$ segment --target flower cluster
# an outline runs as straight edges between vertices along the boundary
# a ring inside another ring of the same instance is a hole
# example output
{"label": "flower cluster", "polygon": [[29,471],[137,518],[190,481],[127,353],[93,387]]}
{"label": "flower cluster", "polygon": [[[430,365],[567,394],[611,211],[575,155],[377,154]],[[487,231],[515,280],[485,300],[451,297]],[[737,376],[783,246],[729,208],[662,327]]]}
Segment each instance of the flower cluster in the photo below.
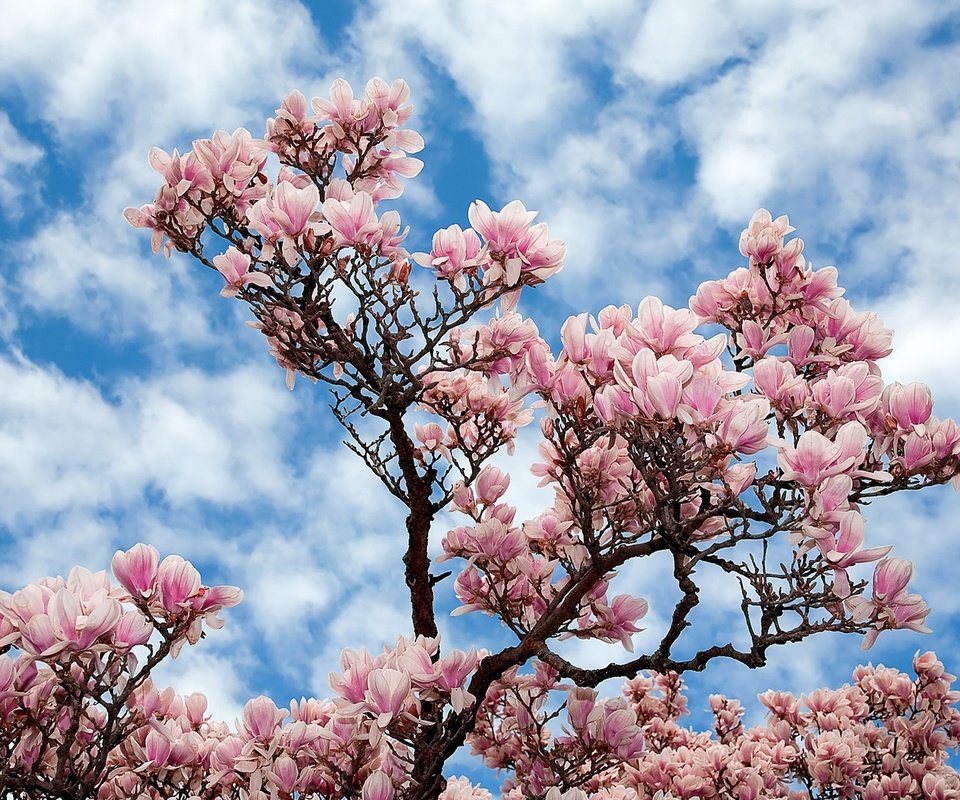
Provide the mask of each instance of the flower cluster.
{"label": "flower cluster", "polygon": [[[334,81],[328,98],[315,97],[310,104],[297,90],[285,97],[261,140],[242,129],[195,141],[187,155],[151,149],[149,162],[165,179],[152,203],[124,211],[131,226],[153,229],[153,250],[182,250],[219,272],[225,282],[221,295],[248,301],[265,329],[280,316],[298,321],[297,329],[271,337],[271,349],[288,374],[302,373],[315,379],[331,364],[338,380],[349,360],[349,348],[329,329],[335,297],[351,294],[380,338],[388,336],[384,317],[399,325],[398,308],[417,320],[416,292],[406,289],[412,257],[402,245],[408,233],[395,209],[379,214],[378,203],[401,195],[403,179],[416,176],[424,163],[407,155],[424,147],[421,135],[403,127],[412,114],[406,82],[373,78],[359,99],[345,80]],[[565,246],[549,237],[547,227],[516,200],[497,212],[478,200],[468,209],[472,228],[465,231],[455,225],[434,234],[432,253],[415,253],[412,258],[430,269],[454,291],[456,306],[449,314],[462,320],[498,299],[509,309],[523,286],[539,284],[561,269]],[[278,155],[281,166],[274,180],[265,171],[270,153]],[[444,323],[448,310],[438,308],[434,323]],[[226,249],[211,256],[208,251],[219,244]],[[441,339],[425,328],[422,337]]]}
{"label": "flower cluster", "polygon": [[233,586],[203,586],[196,568],[176,555],[160,560],[156,549],[142,544],[114,556],[113,568],[119,587],[105,574],[74,567],[67,579],[47,577],[12,593],[0,592],[0,652],[16,649],[20,655],[0,654],[0,737],[6,761],[0,769],[10,789],[50,786],[66,779],[93,787],[108,768],[111,751],[136,728],[146,725],[153,713],[136,704],[148,685],[150,672],[164,657],[176,655],[183,643],[197,643],[205,627],[221,627],[217,612],[240,602],[242,593]]}
{"label": "flower cluster", "polygon": [[513,201],[498,212],[491,210],[483,201],[477,200],[470,207],[468,214],[472,227],[464,231],[456,224],[434,234],[431,253],[413,253],[414,259],[461,290],[467,286],[467,278],[480,274],[485,285],[517,288],[524,284],[533,285],[543,282],[561,269],[565,246],[560,240],[550,240],[547,226],[543,223],[532,224],[538,212],[527,210],[520,201]]}
{"label": "flower cluster", "polygon": [[[291,702],[288,710],[278,708],[272,699],[262,696],[247,702],[237,728],[210,720],[203,695],[180,697],[169,690],[160,692],[148,683],[131,700],[131,705],[150,722],[134,731],[111,755],[98,799],[108,800],[139,796],[160,796],[172,786],[202,798],[267,797],[319,797],[334,799],[359,796],[366,800],[389,800],[409,787],[412,764],[411,742],[417,741],[422,705],[428,703],[460,711],[474,699],[464,687],[482,653],[453,651],[438,659],[438,641],[402,639],[377,657],[365,651],[343,651],[340,673],[330,674],[332,700],[303,699]],[[455,783],[446,796],[455,799],[473,788]]]}
{"label": "flower cluster", "polygon": [[[714,730],[699,732],[679,723],[688,710],[682,680],[674,673],[641,675],[624,683],[622,698],[601,701],[594,690],[560,684],[552,671],[540,664],[533,675],[508,675],[485,703],[470,745],[490,766],[516,773],[504,786],[504,798],[555,797],[601,800],[764,800],[768,798],[854,797],[875,800],[898,798],[955,798],[960,796],[960,780],[947,761],[960,745],[960,694],[951,687],[956,679],[928,652],[914,659],[915,678],[884,666],[856,668],[852,684],[837,690],[819,689],[798,698],[786,692],[767,691],[758,698],[768,711],[768,719],[758,727],[746,728],[741,703],[716,694],[710,698]],[[564,699],[559,706],[549,701],[551,693]]]}
{"label": "flower cluster", "polygon": [[[882,628],[923,630],[928,607],[905,587],[912,571],[904,561],[886,558],[889,545],[867,547],[859,500],[902,489],[960,479],[960,428],[952,421],[933,418],[930,391],[920,384],[885,386],[875,360],[889,351],[889,335],[873,315],[854,315],[839,299],[835,270],[803,269],[801,240],[784,241],[789,222],[759,211],[740,240],[750,265],[713,284],[703,284],[688,309],[674,309],[649,296],[636,308],[607,306],[594,319],[585,314],[569,318],[561,329],[562,349],[555,358],[532,325],[515,314],[503,316],[473,334],[465,358],[487,360],[486,370],[506,376],[514,386],[540,394],[548,409],[535,475],[555,487],[555,503],[537,518],[514,526],[512,507],[494,503],[477,510],[469,496],[461,506],[478,524],[452,530],[444,543],[445,557],[460,556],[469,562],[456,584],[465,611],[479,609],[515,620],[526,630],[580,580],[580,630],[576,633],[629,644],[635,621],[646,612],[646,604],[625,594],[606,602],[607,584],[634,548],[682,550],[691,569],[700,558],[730,572],[729,562],[710,561],[714,553],[756,540],[789,542],[804,575],[758,569],[737,572],[755,583],[759,596],[774,577],[786,583],[779,600],[809,624],[811,610],[867,633],[864,645],[869,648]],[[863,596],[865,583],[853,583],[849,569],[877,561],[872,600]],[[725,324],[731,332],[707,339],[694,330],[703,321]],[[777,469],[758,477],[758,463],[772,450]],[[801,583],[824,587],[805,599]]]}

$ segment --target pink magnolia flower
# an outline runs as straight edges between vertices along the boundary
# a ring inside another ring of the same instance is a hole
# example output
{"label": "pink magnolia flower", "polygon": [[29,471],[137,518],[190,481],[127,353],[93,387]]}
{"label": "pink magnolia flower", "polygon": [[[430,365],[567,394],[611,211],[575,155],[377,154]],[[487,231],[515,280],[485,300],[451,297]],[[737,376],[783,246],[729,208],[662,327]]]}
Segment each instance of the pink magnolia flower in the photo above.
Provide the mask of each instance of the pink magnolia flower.
{"label": "pink magnolia flower", "polygon": [[933,406],[932,396],[929,387],[921,383],[913,383],[906,385],[894,382],[883,391],[883,409],[886,416],[892,420],[900,431],[915,431],[922,434],[924,425],[930,418]]}
{"label": "pink magnolia flower", "polygon": [[166,766],[172,750],[172,741],[162,726],[158,726],[151,729],[146,736],[144,748],[144,757],[153,766]]}
{"label": "pink magnolia flower", "polygon": [[499,212],[494,212],[482,200],[475,200],[469,208],[468,214],[472,227],[485,239],[487,247],[493,252],[506,254],[509,258],[517,255],[517,244],[528,231],[538,212],[528,211],[520,201],[511,201]]}
{"label": "pink magnolia flower", "polygon": [[487,465],[481,472],[477,479],[476,485],[478,498],[487,505],[495,504],[508,488],[510,481],[509,475],[498,468]]}
{"label": "pink magnolia flower", "polygon": [[231,246],[226,252],[213,258],[213,264],[228,283],[219,293],[224,297],[236,297],[242,287],[252,284],[263,287],[273,286],[271,279],[265,274],[261,272],[250,272],[251,257]]}
{"label": "pink magnolia flower", "polygon": [[569,317],[561,328],[561,339],[563,343],[563,351],[570,360],[576,364],[584,363],[591,355],[586,342],[586,333],[589,315],[585,313],[573,317]]}
{"label": "pink magnolia flower", "polygon": [[[412,106],[402,106],[409,97],[410,92],[408,84],[403,79],[398,79],[389,84],[383,79],[379,77],[374,77],[367,82],[365,89],[365,95],[367,99],[377,110],[386,126],[393,127],[404,124],[412,112]],[[409,151],[415,151],[414,147],[402,147]]]}
{"label": "pink magnolia flower", "polygon": [[272,738],[280,724],[287,715],[286,711],[278,709],[272,699],[262,695],[247,702],[243,710],[243,727],[249,737],[265,740]]}
{"label": "pink magnolia flower", "polygon": [[873,593],[875,598],[880,601],[890,600],[900,595],[905,591],[913,573],[913,566],[910,561],[898,558],[885,558],[877,564],[874,572],[873,583]]}
{"label": "pink magnolia flower", "polygon": [[892,350],[892,341],[893,331],[884,327],[881,319],[873,312],[856,313],[845,299],[840,298],[833,301],[827,310],[822,327],[822,335],[831,339],[838,344],[834,352],[846,361],[875,361],[890,354]]}
{"label": "pink magnolia flower", "polygon": [[365,696],[367,706],[377,717],[377,724],[380,729],[385,728],[395,716],[399,715],[405,706],[411,690],[410,676],[406,673],[392,668],[382,668],[371,671],[366,679],[368,687]]}
{"label": "pink magnolia flower", "polygon": [[812,384],[811,388],[813,404],[834,419],[849,419],[856,418],[864,421],[873,411],[879,402],[883,386],[883,380],[870,372],[869,365],[863,362],[855,362],[830,370],[824,378]]}
{"label": "pink magnolia flower", "polygon": [[781,247],[785,236],[795,230],[789,223],[788,217],[784,215],[773,220],[771,214],[765,209],[760,209],[754,213],[749,225],[742,233],[740,239],[740,253],[755,262],[764,263],[769,262]]}
{"label": "pink magnolia flower", "polygon": [[135,598],[150,596],[154,591],[158,574],[159,560],[159,553],[154,547],[140,543],[135,545],[128,551],[117,551],[113,557],[111,564],[112,571],[120,583]]}
{"label": "pink magnolia flower", "polygon": [[179,556],[171,555],[163,559],[158,569],[159,601],[166,611],[172,613],[179,613],[183,611],[188,601],[197,594],[201,586],[200,575],[194,566]]}
{"label": "pink magnolia flower", "polygon": [[568,692],[566,703],[566,709],[571,725],[575,731],[583,731],[586,727],[589,717],[596,704],[598,694],[595,690],[585,687],[571,687]]}
{"label": "pink magnolia flower", "polygon": [[802,375],[797,375],[796,370],[790,360],[782,360],[775,357],[765,357],[756,362],[753,369],[753,380],[757,391],[767,397],[774,407],[789,415],[803,407],[809,391],[808,386]]}
{"label": "pink magnolia flower", "polygon": [[144,644],[149,640],[154,630],[153,623],[139,611],[128,611],[122,615],[113,633],[113,645],[119,648],[125,649]]}
{"label": "pink magnolia flower", "polygon": [[177,195],[181,196],[192,190],[211,191],[214,187],[213,179],[208,169],[192,152],[182,156],[175,149],[172,155],[157,147],[152,147],[148,154],[149,163],[155,170],[165,178],[167,185],[174,189]]}
{"label": "pink magnolia flower", "polygon": [[477,266],[477,258],[481,247],[479,238],[473,229],[461,230],[460,225],[452,225],[447,228],[439,230],[433,235],[432,248],[430,254],[420,252],[411,254],[415,261],[425,267],[433,268],[437,274],[454,283],[461,290],[467,286],[463,273]]}
{"label": "pink magnolia flower", "polygon": [[37,614],[20,625],[20,641],[25,652],[39,658],[47,658],[60,652],[67,648],[69,643],[56,628],[50,616],[46,614]]}
{"label": "pink magnolia flower", "polygon": [[209,139],[200,139],[193,142],[193,152],[210,174],[216,186],[223,187],[229,199],[241,212],[254,201],[265,195],[266,187],[258,181],[251,182],[264,166],[267,154],[263,147],[256,144],[247,129],[239,128],[232,134],[219,130]]}
{"label": "pink magnolia flower", "polygon": [[746,454],[752,454],[761,451],[766,445],[768,430],[767,416],[769,412],[769,403],[766,398],[752,396],[741,398],[717,413],[718,424],[716,430],[716,437],[728,447],[730,451]]}
{"label": "pink magnolia flower", "polygon": [[780,449],[778,460],[784,480],[795,481],[806,487],[815,488],[825,479],[848,472],[861,463],[867,438],[866,430],[860,422],[852,421],[843,425],[838,431],[833,442],[816,430],[807,430],[800,437],[795,448],[787,444]]}
{"label": "pink magnolia flower", "polygon": [[349,202],[330,198],[325,199],[322,209],[324,218],[331,226],[337,246],[350,246],[368,243],[373,235],[381,229],[375,212],[373,198],[367,192],[357,192]]}
{"label": "pink magnolia flower", "polygon": [[890,545],[864,549],[864,520],[861,514],[855,511],[847,511],[840,516],[840,532],[834,547],[825,553],[825,557],[834,567],[835,574],[834,591],[838,598],[844,599],[850,595],[850,584],[845,569],[859,563],[865,563],[878,560],[887,554],[891,549]]}
{"label": "pink magnolia flower", "polygon": [[361,800],[391,800],[394,796],[395,790],[393,782],[387,774],[380,770],[375,770],[368,776],[363,785],[361,795]]}
{"label": "pink magnolia flower", "polygon": [[507,286],[515,286],[520,282],[521,274],[526,273],[539,283],[559,271],[566,247],[558,240],[549,240],[546,224],[531,225],[538,212],[527,210],[520,201],[512,201],[499,212],[493,212],[483,201],[477,200],[470,205],[468,216],[472,227],[484,238],[487,251],[496,262],[486,268],[485,279],[490,282],[501,283]]}
{"label": "pink magnolia flower", "polygon": [[688,309],[674,309],[665,305],[658,297],[648,296],[639,305],[635,322],[623,331],[628,341],[638,341],[644,346],[654,351],[658,356],[687,348],[696,346],[703,338],[692,332],[697,324],[696,316]]}
{"label": "pink magnolia flower", "polygon": [[312,101],[312,105],[319,119],[332,121],[338,127],[337,136],[344,137],[345,131],[354,128],[357,122],[365,119],[368,113],[369,105],[368,101],[355,100],[352,88],[348,82],[342,79],[336,79],[330,87],[330,99],[315,97]]}
{"label": "pink magnolia flower", "polygon": [[475,647],[468,652],[457,650],[453,651],[443,658],[436,666],[437,671],[436,682],[437,686],[450,692],[451,706],[458,712],[462,711],[467,705],[475,699],[464,687],[467,678],[476,668],[479,662],[480,656]]}
{"label": "pink magnolia flower", "polygon": [[190,606],[195,612],[210,614],[221,609],[235,606],[243,600],[243,591],[236,586],[226,585],[219,585],[211,587],[201,586],[190,600]]}
{"label": "pink magnolia flower", "polygon": [[266,774],[267,780],[281,792],[291,796],[296,787],[300,772],[296,761],[288,755],[284,754],[276,758],[271,768]]}
{"label": "pink magnolia flower", "polygon": [[[272,194],[256,202],[247,212],[247,218],[251,227],[263,236],[268,243],[274,244],[282,238],[286,243],[303,233],[319,202],[319,192],[313,182],[299,189],[292,181],[279,181]],[[287,263],[295,263],[298,257],[288,244],[284,252]]]}
{"label": "pink magnolia flower", "polygon": [[122,613],[120,603],[103,593],[90,599],[85,608],[68,588],[64,588],[57,592],[52,599],[48,612],[59,636],[68,642],[71,649],[85,650],[102,638],[112,633],[120,621]]}

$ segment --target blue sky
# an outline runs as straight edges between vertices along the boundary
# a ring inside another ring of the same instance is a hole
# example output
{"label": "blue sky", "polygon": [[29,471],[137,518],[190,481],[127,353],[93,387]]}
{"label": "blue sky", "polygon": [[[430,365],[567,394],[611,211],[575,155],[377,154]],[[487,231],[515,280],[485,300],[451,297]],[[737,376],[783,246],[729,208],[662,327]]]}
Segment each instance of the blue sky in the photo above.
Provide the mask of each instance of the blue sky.
{"label": "blue sky", "polygon": [[[410,249],[425,249],[436,228],[466,221],[466,206],[476,197],[498,206],[518,197],[569,244],[565,271],[521,307],[553,342],[566,315],[659,294],[671,305],[684,305],[700,281],[720,277],[739,264],[736,240],[756,207],[789,214],[815,265],[836,264],[855,308],[876,310],[895,331],[894,354],[882,364],[885,379],[930,383],[938,416],[960,416],[960,53],[960,2],[597,1],[588,3],[334,2],[102,2],[75,4],[6,3],[0,37],[0,232],[4,254],[0,335],[0,586],[10,589],[78,563],[103,569],[116,549],[143,540],[196,561],[208,580],[242,585],[247,594],[226,628],[180,658],[163,677],[182,690],[205,690],[216,712],[231,719],[247,697],[266,691],[278,700],[327,692],[326,678],[343,646],[377,646],[408,630],[400,565],[400,511],[339,441],[321,389],[303,383],[291,394],[238,304],[219,298],[220,279],[175,256],[170,262],[150,254],[147,237],[125,225],[121,210],[151,200],[158,180],[145,161],[149,146],[183,147],[216,129],[246,126],[256,135],[288,90],[324,95],[333,78],[404,77],[410,84],[427,165],[397,205],[411,230]],[[869,537],[916,561],[915,585],[933,606],[933,635],[882,635],[870,659],[904,665],[918,648],[936,649],[954,671],[960,668],[960,608],[955,573],[960,547],[960,497],[944,489],[878,504],[867,512]],[[769,686],[797,691],[843,682],[861,657],[858,641],[833,638],[779,651],[759,674],[722,664],[693,680],[692,708],[703,709],[710,690],[749,698]],[[535,455],[535,437],[524,436],[517,449],[511,498],[529,516],[546,502],[526,472]],[[460,617],[443,621],[444,636],[456,646],[505,642],[498,629]],[[727,590],[709,586],[716,599],[699,619],[707,632],[734,624]],[[651,602],[651,638],[658,624],[656,571],[638,568],[627,576]],[[598,661],[614,653],[582,644],[581,658]]]}

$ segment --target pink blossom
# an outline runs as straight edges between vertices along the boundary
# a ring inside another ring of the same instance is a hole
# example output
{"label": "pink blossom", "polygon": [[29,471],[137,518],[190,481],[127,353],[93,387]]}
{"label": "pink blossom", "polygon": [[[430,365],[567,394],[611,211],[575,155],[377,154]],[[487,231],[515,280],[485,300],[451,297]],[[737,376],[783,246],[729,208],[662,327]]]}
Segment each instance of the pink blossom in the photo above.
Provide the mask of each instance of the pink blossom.
{"label": "pink blossom", "polygon": [[862,421],[871,413],[878,404],[883,387],[882,379],[870,373],[868,363],[856,362],[830,370],[824,378],[812,384],[811,390],[813,403],[831,417],[839,420],[856,418]]}
{"label": "pink blossom", "polygon": [[507,286],[515,286],[520,280],[521,274],[525,273],[538,282],[559,271],[566,248],[561,241],[548,239],[547,228],[543,223],[535,226],[531,224],[538,212],[528,212],[520,201],[512,201],[499,212],[491,211],[483,201],[477,200],[470,207],[468,214],[472,227],[484,238],[486,249],[497,264],[486,267],[485,278],[490,282],[501,282]]}
{"label": "pink blossom", "polygon": [[240,603],[243,598],[243,592],[238,587],[229,585],[220,585],[211,587],[201,586],[196,593],[190,600],[191,608],[198,613],[210,614],[224,608],[232,607]]}
{"label": "pink blossom", "polygon": [[146,760],[154,766],[166,766],[172,749],[172,742],[162,727],[157,727],[152,729],[147,733],[145,742],[144,753]]}
{"label": "pink blossom", "polygon": [[930,390],[926,385],[919,383],[904,385],[894,382],[883,391],[883,412],[896,423],[897,428],[901,431],[916,431],[922,434],[924,425],[929,419],[932,412],[933,402]]}
{"label": "pink blossom", "polygon": [[319,201],[319,193],[316,186],[311,183],[301,188],[296,187],[292,182],[284,181],[277,184],[275,188],[273,198],[275,205],[272,211],[274,216],[286,236],[296,237],[303,232]]}
{"label": "pink blossom", "polygon": [[767,414],[769,413],[769,404],[766,398],[750,397],[729,405],[725,410],[718,412],[718,423],[715,436],[733,452],[748,454],[757,453],[765,447],[768,434]]}
{"label": "pink blossom", "polygon": [[912,563],[908,560],[896,558],[885,558],[877,564],[874,572],[873,583],[873,591],[874,597],[881,601],[889,600],[903,593],[912,577],[913,567]]}
{"label": "pink blossom", "polygon": [[376,232],[380,230],[371,196],[365,192],[358,192],[349,202],[328,198],[323,202],[323,216],[332,227],[337,246],[350,246],[368,243]]}
{"label": "pink blossom", "polygon": [[566,702],[566,709],[572,727],[577,731],[583,731],[587,724],[588,719],[596,704],[597,692],[587,687],[573,687],[569,690]]}
{"label": "pink blossom", "polygon": [[864,549],[864,519],[857,511],[848,511],[840,515],[840,534],[833,549],[825,553],[825,557],[835,566],[835,574],[834,591],[841,600],[849,596],[850,586],[845,569],[859,563],[864,563],[880,559],[890,551],[891,545]]}
{"label": "pink blossom", "polygon": [[875,361],[891,353],[892,330],[885,328],[879,317],[873,312],[855,313],[847,301],[841,298],[833,301],[829,307],[824,321],[823,334],[836,342],[838,347],[834,352],[838,355],[842,354],[844,360]]}
{"label": "pink blossom", "polygon": [[163,559],[158,569],[159,600],[165,610],[171,613],[180,613],[186,605],[187,601],[197,594],[201,586],[199,573],[193,565],[178,556],[172,555]]}
{"label": "pink blossom", "polygon": [[447,228],[439,230],[434,234],[430,253],[413,253],[412,257],[421,265],[435,269],[437,274],[452,282],[462,290],[467,286],[463,276],[463,272],[477,267],[477,259],[481,246],[476,232],[469,228],[464,232],[459,225],[452,225]]}
{"label": "pink blossom", "polygon": [[228,284],[219,293],[224,297],[235,297],[244,286],[252,284],[263,287],[273,286],[272,281],[267,275],[261,272],[249,272],[251,257],[231,246],[226,252],[213,258],[213,264],[226,280]]}
{"label": "pink blossom", "polygon": [[361,795],[362,800],[391,800],[394,796],[395,791],[393,783],[387,774],[380,770],[375,770],[368,776],[363,785]]}
{"label": "pink blossom", "polygon": [[761,263],[769,262],[782,245],[784,236],[795,229],[790,226],[786,214],[773,220],[771,214],[765,209],[761,209],[754,213],[749,225],[742,233],[740,239],[740,250],[741,254]]}
{"label": "pink blossom", "polygon": [[366,705],[377,717],[377,725],[382,729],[386,727],[395,716],[399,715],[405,706],[411,690],[410,676],[403,672],[390,668],[373,669],[367,677],[367,690],[365,694]]}
{"label": "pink blossom", "polygon": [[51,600],[48,612],[58,637],[67,642],[72,649],[86,650],[101,638],[111,634],[121,620],[121,604],[105,594],[92,598],[85,608],[69,589],[63,588],[57,592]]}
{"label": "pink blossom", "polygon": [[809,393],[808,385],[802,376],[798,376],[792,362],[772,357],[761,358],[754,366],[753,377],[756,390],[768,398],[776,409],[790,415],[803,406]]}
{"label": "pink blossom", "polygon": [[243,710],[243,723],[244,729],[248,736],[263,740],[268,740],[273,736],[280,724],[287,715],[287,711],[279,710],[273,700],[262,695],[247,702]]}
{"label": "pink blossom", "polygon": [[703,337],[692,333],[697,323],[695,315],[689,309],[674,309],[666,305],[657,297],[648,296],[639,304],[636,321],[623,332],[629,340],[638,341],[641,345],[654,351],[657,355],[661,355],[697,345]]}
{"label": "pink blossom", "polygon": [[801,435],[795,448],[788,445],[780,449],[778,460],[785,480],[796,481],[804,486],[815,487],[826,479],[854,469],[862,460],[868,433],[860,422],[850,421],[839,429],[833,442],[816,430],[808,430]]}
{"label": "pink blossom", "polygon": [[150,596],[155,589],[158,572],[159,560],[159,553],[154,547],[142,543],[134,545],[129,551],[117,551],[113,557],[111,564],[112,571],[119,581],[134,598]]}
{"label": "pink blossom", "polygon": [[509,486],[510,479],[508,474],[493,466],[487,466],[481,472],[477,479],[476,485],[478,498],[488,505],[496,503]]}
{"label": "pink blossom", "polygon": [[113,644],[119,648],[129,648],[147,643],[155,629],[148,618],[146,618],[142,612],[134,611],[128,611],[122,615],[113,633]]}
{"label": "pink blossom", "polygon": [[330,99],[315,97],[312,101],[313,108],[320,119],[329,119],[340,127],[339,136],[343,136],[345,130],[351,129],[359,121],[367,117],[368,103],[360,100],[355,100],[352,88],[348,82],[342,79],[336,79],[330,87]]}
{"label": "pink blossom", "polygon": [[528,211],[520,201],[511,201],[499,212],[493,212],[482,200],[476,200],[470,206],[468,214],[472,226],[485,240],[491,251],[506,254],[511,257],[517,254],[517,244],[528,231],[538,212]]}

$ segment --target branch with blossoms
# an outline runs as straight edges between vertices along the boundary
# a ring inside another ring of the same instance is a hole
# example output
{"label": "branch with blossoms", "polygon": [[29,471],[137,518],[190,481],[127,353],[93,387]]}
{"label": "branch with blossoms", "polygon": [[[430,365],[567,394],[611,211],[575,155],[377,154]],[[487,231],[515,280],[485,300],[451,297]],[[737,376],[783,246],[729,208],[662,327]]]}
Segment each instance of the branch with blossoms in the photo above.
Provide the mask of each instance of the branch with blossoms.
{"label": "branch with blossoms", "polygon": [[[534,386],[547,407],[537,475],[555,488],[555,503],[538,517],[513,526],[513,509],[498,502],[507,481],[497,480],[498,492],[477,498],[466,492],[458,505],[476,524],[451,530],[444,542],[445,557],[464,557],[469,563],[456,582],[463,609],[499,615],[520,637],[535,639],[538,655],[584,686],[645,669],[696,671],[719,655],[760,667],[768,648],[826,630],[866,633],[865,648],[886,628],[923,629],[928,607],[907,589],[912,570],[908,562],[886,557],[890,546],[866,548],[860,502],[883,495],[958,480],[960,433],[955,422],[933,418],[929,389],[920,385],[883,384],[876,361],[890,352],[890,334],[873,314],[856,314],[841,297],[834,268],[806,269],[800,240],[783,241],[792,228],[761,210],[743,235],[740,248],[751,264],[720,281],[702,285],[688,310],[675,310],[647,297],[634,316],[628,307],[608,307],[593,321],[585,313],[564,324],[560,355],[543,354],[542,341],[519,369],[520,381]],[[665,634],[655,652],[599,670],[580,670],[544,648],[547,638],[580,637],[622,642],[628,648],[647,603],[623,594],[608,601],[606,592],[619,567],[631,558],[667,552],[680,596]],[[700,599],[695,572],[711,567],[733,576],[741,586],[748,649],[720,643],[678,660],[670,656]],[[869,600],[866,581],[850,582],[849,568],[877,561]],[[693,330],[702,322],[723,324],[731,333],[707,340]],[[757,456],[773,449],[777,466],[760,475]],[[734,369],[723,364],[726,349]],[[770,564],[773,552],[786,558]]]}
{"label": "branch with blossoms", "polygon": [[[155,548],[141,544],[113,558],[113,570],[120,585],[114,585],[107,575],[75,567],[67,579],[41,580],[13,593],[0,592],[0,750],[0,785],[8,797],[94,798],[105,776],[110,776],[117,749],[140,739],[133,756],[144,759],[143,745],[156,739],[150,730],[152,688],[151,673],[165,658],[176,657],[184,643],[195,644],[205,635],[204,628],[221,628],[218,611],[238,604],[243,593],[231,586],[204,587],[195,568],[178,556],[169,556],[161,562]],[[206,700],[194,699],[194,712],[202,715]],[[5,655],[11,648],[21,651],[16,659]]]}
{"label": "branch with blossoms", "polygon": [[[379,210],[421,168],[406,84],[373,79],[359,98],[345,81],[334,82],[328,99],[287,95],[261,140],[242,129],[195,141],[188,153],[151,151],[150,162],[164,180],[152,204],[124,212],[132,226],[151,229],[154,251],[183,252],[221,276],[221,296],[245,302],[292,389],[297,375],[326,384],[348,444],[406,510],[405,574],[414,634],[379,653],[345,651],[328,700],[304,700],[283,711],[267,698],[250,700],[236,729],[208,719],[202,699],[158,691],[148,676],[157,662],[198,637],[210,611],[240,599],[234,589],[204,589],[191,567],[142,546],[114,558],[122,590],[87,572],[38,584],[0,601],[0,641],[22,653],[15,659],[0,655],[0,702],[6,702],[4,780],[15,797],[111,798],[400,800],[482,798],[484,792],[443,774],[450,757],[468,741],[490,766],[508,770],[507,797],[566,798],[835,797],[891,791],[883,776],[890,763],[902,788],[947,798],[956,787],[944,753],[956,745],[956,696],[932,659],[921,660],[910,705],[883,712],[903,682],[891,678],[829,701],[858,707],[847,726],[794,710],[759,732],[743,733],[734,701],[716,700],[716,738],[679,728],[681,672],[702,670],[721,657],[760,667],[771,648],[829,631],[862,634],[867,648],[884,629],[926,630],[927,605],[908,588],[913,568],[883,545],[867,546],[862,506],[888,494],[960,480],[960,428],[933,417],[930,391],[922,385],[884,385],[877,362],[890,352],[891,334],[873,314],[855,312],[843,298],[835,269],[809,267],[786,219],[759,210],[740,239],[746,266],[700,287],[686,309],[672,309],[655,298],[566,320],[557,353],[517,310],[520,294],[557,274],[566,248],[517,200],[496,211],[478,200],[468,209],[469,228],[452,225],[435,233],[430,252],[409,253],[399,212]],[[465,561],[453,583],[461,614],[480,612],[498,618],[516,639],[502,650],[441,651],[433,590],[442,581],[428,548],[431,525],[446,507],[460,511],[466,521],[445,534],[438,562]],[[674,593],[658,643],[647,652],[591,670],[566,659],[558,643],[571,637],[620,644],[631,653],[650,603],[618,576],[624,566],[648,557],[663,565]],[[542,440],[534,473],[554,492],[551,506],[522,522],[506,499],[510,476],[487,462],[512,444],[539,405]],[[708,571],[729,582],[740,598],[743,630],[707,643],[689,634]],[[888,725],[930,737],[907,754],[870,729]],[[599,701],[593,687],[609,677],[627,678],[624,699]],[[696,331],[703,324],[726,329],[709,338]],[[856,572],[860,564],[875,564],[870,580]],[[935,778],[917,778],[920,762]]]}
{"label": "branch with blossoms", "polygon": [[881,800],[893,798],[951,798],[960,795],[960,779],[947,762],[948,752],[960,746],[960,714],[954,680],[930,652],[914,657],[914,677],[886,667],[857,667],[851,684],[835,691],[819,689],[798,698],[786,692],[767,691],[758,698],[769,716],[760,726],[745,727],[741,703],[716,694],[709,697],[714,719],[713,730],[697,731],[681,725],[681,718],[689,713],[682,680],[676,672],[650,674],[625,681],[621,697],[600,699],[592,689],[558,682],[557,673],[542,665],[531,675],[508,674],[481,707],[476,730],[470,737],[472,750],[490,767],[509,772],[502,796],[573,800],[597,799],[666,800],[683,798],[825,800],[848,797]]}

